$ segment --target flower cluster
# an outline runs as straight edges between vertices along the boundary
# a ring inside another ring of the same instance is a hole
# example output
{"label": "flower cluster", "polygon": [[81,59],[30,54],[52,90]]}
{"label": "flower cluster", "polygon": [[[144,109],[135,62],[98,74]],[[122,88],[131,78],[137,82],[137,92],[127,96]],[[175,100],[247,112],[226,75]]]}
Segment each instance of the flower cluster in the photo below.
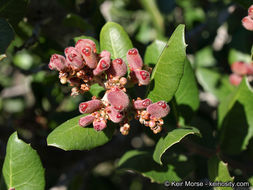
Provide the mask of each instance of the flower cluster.
{"label": "flower cluster", "polygon": [[229,76],[230,83],[233,85],[238,86],[240,83],[243,77],[244,76],[248,76],[248,77],[253,75],[253,63],[250,64],[242,62],[238,61],[240,62],[235,62],[231,65],[231,69],[233,73]]}
{"label": "flower cluster", "polygon": [[248,16],[245,16],[242,20],[242,25],[248,30],[253,31],[253,5],[251,5],[248,10]]}
{"label": "flower cluster", "polygon": [[103,51],[99,54],[96,49],[96,45],[92,40],[86,39],[80,39],[75,45],[75,47],[67,47],[65,50],[65,57],[57,54],[53,54],[50,60],[49,67],[50,69],[59,71],[59,77],[62,84],[68,83],[73,87],[71,95],[74,96],[89,91],[91,85],[97,83],[105,89],[106,91],[102,99],[94,97],[89,101],[80,103],[79,108],[80,113],[87,114],[79,119],[79,126],[85,127],[92,124],[95,130],[100,131],[107,127],[107,120],[120,124],[120,132],[124,135],[128,135],[130,128],[129,121],[134,118],[138,119],[140,123],[149,127],[155,134],[160,132],[162,130],[163,118],[169,113],[170,109],[166,102],[162,101],[154,103],[149,99],[145,99],[143,100],[139,98],[131,102],[127,94],[126,85],[130,83],[141,85],[148,85],[150,81],[150,75],[151,69],[144,66],[141,56],[136,48],[130,49],[127,53],[126,58],[130,70],[130,74],[128,78],[124,77],[127,72],[127,66],[123,59],[119,58],[111,60],[111,54],[107,51]]}

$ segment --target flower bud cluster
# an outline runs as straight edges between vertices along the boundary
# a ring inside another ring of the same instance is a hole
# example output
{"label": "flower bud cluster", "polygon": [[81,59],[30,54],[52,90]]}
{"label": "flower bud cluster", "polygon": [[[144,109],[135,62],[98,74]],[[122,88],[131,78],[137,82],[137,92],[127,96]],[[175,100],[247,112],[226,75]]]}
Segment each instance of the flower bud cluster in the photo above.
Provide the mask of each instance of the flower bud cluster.
{"label": "flower bud cluster", "polygon": [[245,76],[252,76],[253,74],[253,63],[250,64],[239,61],[240,62],[235,62],[231,65],[231,69],[233,73],[231,75],[230,73],[229,79],[231,84],[237,86],[239,85],[244,75]]}
{"label": "flower bud cluster", "polygon": [[136,118],[142,124],[143,124],[151,129],[155,134],[159,133],[162,129],[162,127],[160,127],[164,124],[163,117],[167,116],[170,110],[169,106],[163,101],[161,101],[154,103],[149,99],[145,99],[143,100],[139,98],[136,99],[138,100],[133,100],[133,106],[136,111],[135,119]]}
{"label": "flower bud cluster", "polygon": [[251,5],[248,10],[248,16],[245,16],[242,20],[242,24],[244,27],[245,28],[248,30],[253,31],[253,5]]}
{"label": "flower bud cluster", "polygon": [[151,69],[143,69],[143,61],[136,48],[130,49],[127,53],[126,57],[130,71],[130,78],[125,78],[127,71],[127,66],[123,59],[119,58],[112,60],[111,59],[110,51],[103,51],[98,55],[96,48],[96,44],[91,40],[87,39],[80,39],[75,45],[75,47],[67,47],[65,50],[65,57],[57,54],[53,54],[50,60],[49,67],[50,69],[59,71],[59,77],[62,84],[68,83],[73,86],[71,95],[74,96],[89,91],[91,85],[96,83],[105,88],[106,92],[101,100],[94,96],[90,101],[80,103],[79,108],[80,113],[87,114],[79,119],[79,124],[82,128],[92,124],[95,130],[100,131],[106,128],[108,120],[114,123],[119,123],[120,127],[120,132],[124,135],[128,135],[130,128],[129,121],[133,118],[132,115],[141,122],[140,123],[150,127],[150,128],[155,134],[160,132],[162,128],[163,122],[162,118],[168,114],[170,110],[168,105],[163,101],[152,103],[150,99],[141,100],[140,98],[131,102],[129,100],[125,86],[128,82],[137,83],[140,85],[148,85],[150,81],[150,75]]}

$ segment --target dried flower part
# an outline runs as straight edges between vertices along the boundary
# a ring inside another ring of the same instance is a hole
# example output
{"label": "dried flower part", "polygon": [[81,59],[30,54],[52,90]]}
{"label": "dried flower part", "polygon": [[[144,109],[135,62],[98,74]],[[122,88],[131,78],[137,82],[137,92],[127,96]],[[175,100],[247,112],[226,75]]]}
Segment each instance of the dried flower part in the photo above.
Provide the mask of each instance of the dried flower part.
{"label": "dried flower part", "polygon": [[93,127],[96,131],[100,131],[107,127],[106,122],[104,119],[95,119],[93,122]]}
{"label": "dried flower part", "polygon": [[67,49],[66,47],[64,51],[65,53],[66,59],[69,64],[73,70],[79,70],[83,68],[84,66],[83,60],[81,54],[73,47],[67,47]]}
{"label": "dried flower part", "polygon": [[83,127],[85,127],[89,125],[94,121],[95,117],[92,115],[86,115],[88,116],[81,117],[79,120],[79,125]]}
{"label": "dried flower part", "polygon": [[128,50],[126,58],[127,58],[127,61],[131,71],[138,69],[142,69],[143,63],[141,56],[139,54],[138,50],[135,48]]}
{"label": "dried flower part", "polygon": [[238,86],[242,80],[243,77],[237,74],[232,74],[229,76],[229,80],[232,85]]}
{"label": "dried flower part", "polygon": [[168,115],[168,114],[170,110],[170,109],[166,102],[164,101],[161,101],[154,103],[148,106],[147,108],[147,112],[152,116],[150,116],[151,120],[153,118],[158,118],[156,119],[162,118]]}
{"label": "dried flower part", "polygon": [[59,55],[57,54],[53,54],[50,59],[50,63],[48,65],[51,70],[53,70],[64,71],[68,69],[68,64],[67,64],[65,59],[64,56]]}
{"label": "dried flower part", "polygon": [[101,107],[102,103],[100,100],[94,99],[96,100],[92,100],[85,102],[83,102],[79,104],[79,109],[80,113],[91,113],[97,110]]}
{"label": "dried flower part", "polygon": [[107,75],[110,77],[108,78],[116,77],[120,77],[124,76],[127,72],[127,66],[124,61],[120,58],[116,58],[118,59],[114,59],[111,64],[111,66],[107,71]]}
{"label": "dried flower part", "polygon": [[124,114],[124,113],[117,110],[112,106],[109,106],[107,109],[107,113],[111,121],[115,123],[118,123],[122,121],[125,115]]}
{"label": "dried flower part", "polygon": [[133,70],[132,73],[131,77],[135,77],[133,78],[136,79],[139,85],[148,85],[150,81],[150,73],[148,71],[144,70],[140,70],[136,69],[138,70]]}
{"label": "dried flower part", "polygon": [[100,55],[102,57],[99,62],[96,68],[96,69],[93,70],[93,73],[95,76],[100,74],[105,71],[109,69],[111,60],[110,59],[110,53],[107,51],[102,51]]}
{"label": "dried flower part", "polygon": [[253,31],[253,21],[252,16],[247,16],[242,19],[242,24],[244,27],[245,28],[248,30]]}
{"label": "dried flower part", "polygon": [[252,17],[250,18],[253,19],[253,5],[251,5],[248,10],[248,16]]}
{"label": "dried flower part", "polygon": [[130,126],[128,123],[125,123],[124,125],[120,127],[120,131],[122,135],[128,135],[129,134]]}
{"label": "dried flower part", "polygon": [[79,40],[76,44],[75,47],[77,50],[82,56],[85,61],[85,63],[89,68],[94,69],[95,69],[97,65],[97,61],[96,46],[94,42],[92,44],[91,42],[93,41],[86,39],[81,39],[83,40]]}
{"label": "dried flower part", "polygon": [[142,109],[146,109],[151,103],[152,105],[152,101],[151,100],[147,98],[148,99],[141,100],[140,98],[138,101],[138,99],[135,101],[133,103],[134,108],[138,110]]}
{"label": "dried flower part", "polygon": [[122,90],[117,87],[115,87],[111,89],[107,94],[107,99],[110,104],[117,110],[121,111],[125,109],[129,106],[129,99],[126,93]]}
{"label": "dried flower part", "polygon": [[248,64],[243,63],[245,62],[234,62],[231,66],[231,70],[235,73],[239,75],[246,75],[248,72],[248,65],[247,67]]}

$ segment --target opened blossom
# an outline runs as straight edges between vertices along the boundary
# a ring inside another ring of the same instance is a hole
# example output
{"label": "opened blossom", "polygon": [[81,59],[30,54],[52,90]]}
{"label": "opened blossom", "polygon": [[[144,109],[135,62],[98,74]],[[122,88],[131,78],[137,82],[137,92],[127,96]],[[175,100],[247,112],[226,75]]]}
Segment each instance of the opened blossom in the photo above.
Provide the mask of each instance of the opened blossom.
{"label": "opened blossom", "polygon": [[[85,115],[79,119],[79,125],[82,127],[86,127],[92,125],[95,130],[98,131],[104,130],[108,125],[108,121],[119,124],[121,134],[126,135],[129,133],[130,127],[129,121],[135,118],[142,124],[150,128],[155,134],[161,132],[163,123],[164,123],[162,118],[166,117],[170,111],[168,104],[162,100],[154,103],[149,99],[144,99],[138,98],[135,100],[130,101],[130,97],[127,93],[127,86],[133,86],[130,84],[148,85],[150,81],[150,75],[151,69],[144,66],[143,61],[137,49],[135,48],[129,50],[126,55],[127,64],[122,58],[111,59],[111,53],[105,50],[100,53],[97,52],[96,44],[91,39],[82,39],[76,42],[75,47],[67,47],[64,52],[66,57],[54,53],[50,59],[49,68],[52,70],[57,70],[59,74],[60,83],[64,84],[68,83],[72,87],[71,92],[72,97],[84,93],[90,90],[90,86],[96,83],[103,87],[106,91],[102,98],[94,97],[90,100],[79,104],[79,112]],[[127,73],[127,66],[129,67],[130,73],[128,77],[124,77]]]}

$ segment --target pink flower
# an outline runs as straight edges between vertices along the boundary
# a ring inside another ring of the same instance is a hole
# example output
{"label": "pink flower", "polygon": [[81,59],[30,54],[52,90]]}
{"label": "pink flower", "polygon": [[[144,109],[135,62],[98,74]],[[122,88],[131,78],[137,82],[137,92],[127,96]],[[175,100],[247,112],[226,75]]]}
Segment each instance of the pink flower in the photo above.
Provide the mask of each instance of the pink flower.
{"label": "pink flower", "polygon": [[54,54],[53,54],[50,59],[50,61],[49,65],[48,65],[51,70],[54,70],[55,69],[59,71],[63,71],[67,69],[68,68],[68,64],[67,64],[65,59],[62,55]]}
{"label": "pink flower", "polygon": [[81,117],[79,120],[79,124],[80,126],[85,127],[89,125],[94,121],[95,117],[91,115],[86,115],[88,116]]}
{"label": "pink flower", "polygon": [[107,74],[110,76],[114,77],[118,76],[116,77],[121,77],[125,75],[127,71],[127,67],[124,61],[120,58],[116,59],[114,59],[111,64],[111,67],[107,70]]}
{"label": "pink flower", "polygon": [[134,104],[134,108],[139,110],[140,109],[146,109],[151,103],[152,105],[152,101],[149,99],[140,100],[136,99],[138,100],[134,101],[133,106]]}
{"label": "pink flower", "polygon": [[170,109],[166,102],[164,101],[160,101],[155,103],[154,103],[148,106],[147,108],[147,112],[152,116],[149,117],[154,118],[158,118],[156,119],[162,118],[166,116],[167,116],[170,111]]}
{"label": "pink flower", "polygon": [[79,104],[79,109],[80,113],[91,113],[97,110],[101,107],[102,103],[100,100],[94,99],[96,100],[92,100],[85,102],[83,102]]}
{"label": "pink flower", "polygon": [[229,80],[232,85],[238,86],[242,80],[243,77],[237,74],[232,74],[229,76]]}
{"label": "pink flower", "polygon": [[81,54],[73,47],[67,47],[64,52],[65,52],[66,59],[71,67],[75,70],[79,70],[83,68],[84,66],[83,60]]}
{"label": "pink flower", "polygon": [[126,93],[120,89],[116,87],[113,88],[108,92],[107,97],[109,103],[117,110],[121,111],[127,108],[129,104],[129,99]]}
{"label": "pink flower", "polygon": [[126,58],[127,58],[127,61],[131,71],[134,70],[138,69],[142,69],[143,63],[141,56],[139,54],[138,50],[135,48],[128,50]]}

